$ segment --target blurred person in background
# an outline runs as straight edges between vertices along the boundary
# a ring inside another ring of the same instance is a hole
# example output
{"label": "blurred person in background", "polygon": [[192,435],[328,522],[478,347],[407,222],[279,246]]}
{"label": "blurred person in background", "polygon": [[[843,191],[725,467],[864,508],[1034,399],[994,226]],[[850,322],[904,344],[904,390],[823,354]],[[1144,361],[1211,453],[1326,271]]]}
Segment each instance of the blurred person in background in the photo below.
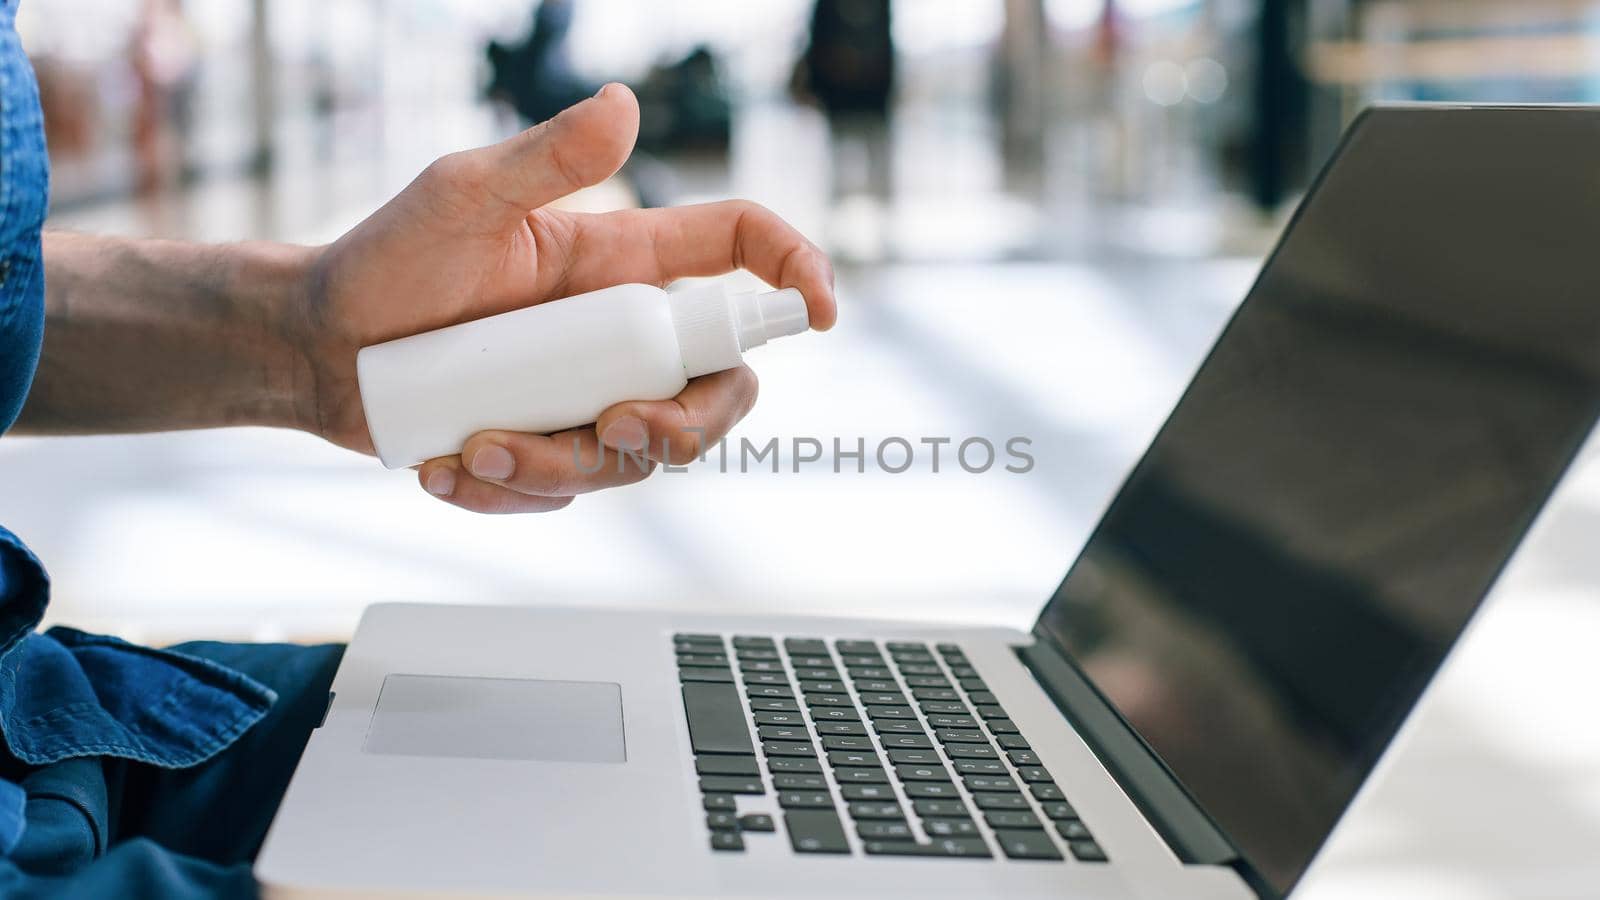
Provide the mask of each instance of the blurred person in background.
{"label": "blurred person in background", "polygon": [[[443,157],[388,203],[333,244],[314,248],[265,243],[207,245],[41,232],[48,201],[48,167],[37,88],[13,26],[17,0],[0,0],[0,426],[38,434],[126,432],[241,425],[295,427],[356,451],[372,452],[357,391],[355,356],[361,346],[623,282],[657,283],[745,268],[773,285],[801,289],[814,326],[827,329],[835,319],[831,267],[819,250],[773,213],[744,201],[588,215],[558,211],[545,204],[610,177],[629,155],[638,127],[638,105],[626,87],[611,85],[552,119],[500,143]],[[36,632],[50,595],[46,570],[16,534],[0,531],[0,895],[196,898],[257,894],[250,867],[310,731],[320,719],[342,647],[195,642],[158,650],[65,628]],[[671,401],[622,403],[604,412],[595,425],[549,436],[490,431],[470,438],[461,454],[419,465],[418,480],[427,493],[471,511],[501,513],[558,511],[582,493],[640,481],[660,462],[688,463],[748,412],[757,396],[755,376],[742,367],[696,379]]]}
{"label": "blurred person in background", "polygon": [[130,46],[131,65],[138,89],[133,119],[133,139],[136,161],[136,186],[141,193],[153,193],[173,185],[184,173],[186,158],[183,136],[187,133],[198,54],[197,40],[185,17],[180,0],[144,0]]}

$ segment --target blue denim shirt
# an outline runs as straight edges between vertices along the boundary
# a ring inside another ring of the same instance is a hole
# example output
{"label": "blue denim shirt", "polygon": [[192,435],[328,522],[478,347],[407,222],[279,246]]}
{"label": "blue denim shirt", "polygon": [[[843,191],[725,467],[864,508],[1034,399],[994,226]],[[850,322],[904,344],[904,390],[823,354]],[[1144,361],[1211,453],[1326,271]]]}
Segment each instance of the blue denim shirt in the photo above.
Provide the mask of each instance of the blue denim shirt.
{"label": "blue denim shirt", "polygon": [[[38,772],[51,766],[50,791],[75,803],[92,805],[97,769],[63,763],[80,758],[115,757],[172,769],[193,766],[219,753],[265,715],[275,699],[275,693],[253,679],[210,660],[177,652],[142,648],[118,640],[62,628],[35,633],[48,601],[49,578],[38,560],[13,533],[0,526],[0,760],[6,772]],[[48,168],[37,87],[13,27],[17,0],[0,0],[0,434],[13,424],[27,394],[39,356],[43,329],[44,283],[40,235],[48,198]],[[30,777],[30,789],[0,777],[0,860],[15,852],[26,834],[29,793],[38,796],[37,779]]]}

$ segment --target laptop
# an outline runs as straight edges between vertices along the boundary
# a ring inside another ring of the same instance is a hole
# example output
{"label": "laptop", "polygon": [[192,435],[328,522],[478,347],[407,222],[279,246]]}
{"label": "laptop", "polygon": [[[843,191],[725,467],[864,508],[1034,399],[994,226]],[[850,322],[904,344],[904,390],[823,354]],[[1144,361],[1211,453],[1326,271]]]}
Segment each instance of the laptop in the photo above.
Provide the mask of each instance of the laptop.
{"label": "laptop", "polygon": [[1401,107],[1370,110],[1353,125],[1213,350],[1028,631],[828,618],[442,605],[376,605],[365,613],[256,866],[271,896],[813,898],[1276,898],[1291,892],[1385,751],[1591,432],[1600,408],[1600,110],[1573,108]]}

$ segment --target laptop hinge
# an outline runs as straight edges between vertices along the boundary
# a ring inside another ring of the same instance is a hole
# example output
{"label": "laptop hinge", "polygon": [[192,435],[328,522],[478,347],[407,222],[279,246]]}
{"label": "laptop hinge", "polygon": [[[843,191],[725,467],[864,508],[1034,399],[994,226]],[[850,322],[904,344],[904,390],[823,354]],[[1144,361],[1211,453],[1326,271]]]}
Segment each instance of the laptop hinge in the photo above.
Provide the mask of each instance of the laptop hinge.
{"label": "laptop hinge", "polygon": [[1176,856],[1185,863],[1243,867],[1240,854],[1152,751],[1088,681],[1082,673],[1055,649],[1051,641],[1037,636],[1033,644],[1016,649],[1019,656],[1057,706],[1157,830]]}

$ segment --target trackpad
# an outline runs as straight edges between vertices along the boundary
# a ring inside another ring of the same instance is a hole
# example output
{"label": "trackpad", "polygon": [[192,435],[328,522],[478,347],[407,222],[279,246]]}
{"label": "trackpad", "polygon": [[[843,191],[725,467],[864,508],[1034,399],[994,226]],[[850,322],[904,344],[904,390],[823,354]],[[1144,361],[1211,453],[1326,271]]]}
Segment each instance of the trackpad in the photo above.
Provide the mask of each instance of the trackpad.
{"label": "trackpad", "polygon": [[620,686],[615,683],[390,674],[384,680],[363,749],[368,753],[518,760],[619,763],[626,761]]}

